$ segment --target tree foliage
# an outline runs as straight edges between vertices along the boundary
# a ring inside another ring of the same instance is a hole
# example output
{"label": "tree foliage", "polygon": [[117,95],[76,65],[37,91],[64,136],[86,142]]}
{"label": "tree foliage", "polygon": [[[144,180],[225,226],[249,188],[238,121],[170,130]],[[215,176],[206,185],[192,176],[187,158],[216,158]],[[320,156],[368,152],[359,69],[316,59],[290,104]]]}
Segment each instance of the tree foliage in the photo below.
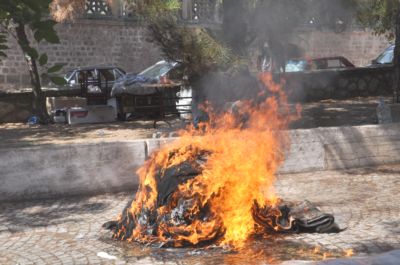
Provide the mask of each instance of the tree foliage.
{"label": "tree foliage", "polygon": [[171,60],[178,61],[184,66],[186,73],[191,81],[198,79],[205,73],[213,69],[226,67],[232,63],[235,59],[229,47],[224,45],[215,33],[203,27],[195,27],[189,26],[179,23],[180,18],[178,10],[181,8],[181,1],[177,0],[128,0],[137,14],[146,20],[150,34],[151,39],[158,43],[166,57]]}
{"label": "tree foliage", "polygon": [[385,35],[388,39],[393,40],[395,36],[396,19],[400,4],[398,0],[357,0],[358,8],[358,18],[361,23],[365,26],[372,29],[376,34],[381,35]]}
{"label": "tree foliage", "polygon": [[41,77],[48,78],[56,83],[62,83],[60,79],[53,75],[57,71],[61,69],[61,66],[55,65],[47,68],[48,58],[45,53],[40,54],[38,50],[33,46],[27,30],[31,32],[34,40],[38,43],[45,41],[49,43],[55,44],[60,42],[59,38],[54,28],[57,22],[49,18],[49,6],[52,0],[37,0],[33,1],[27,0],[2,0],[0,3],[0,26],[1,30],[0,37],[0,56],[6,57],[9,48],[7,44],[7,38],[11,36],[16,39],[18,45],[22,50],[29,69],[30,77],[33,90],[34,99],[33,106],[33,112],[38,115],[42,122],[47,122],[48,118],[47,112],[45,108],[45,100],[41,88],[41,80],[37,63],[43,67],[44,71]]}

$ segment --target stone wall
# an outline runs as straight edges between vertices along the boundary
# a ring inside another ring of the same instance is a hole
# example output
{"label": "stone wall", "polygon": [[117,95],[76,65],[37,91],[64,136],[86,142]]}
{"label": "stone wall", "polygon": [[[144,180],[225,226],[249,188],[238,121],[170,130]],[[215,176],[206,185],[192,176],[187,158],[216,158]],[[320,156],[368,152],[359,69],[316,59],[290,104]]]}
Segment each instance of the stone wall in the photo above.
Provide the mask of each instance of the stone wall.
{"label": "stone wall", "polygon": [[[135,171],[138,167],[142,165],[152,152],[175,138],[166,139],[154,139],[123,142],[62,145],[46,145],[34,147],[4,149],[0,154],[0,201],[19,199],[32,199],[70,195],[87,194],[98,192],[107,192],[117,190],[132,189],[139,181]],[[321,128],[290,131],[291,147],[287,152],[286,160],[280,169],[278,173],[295,173],[311,171],[318,171],[380,165],[400,162],[400,123],[385,125],[374,125],[350,127]]]}
{"label": "stone wall", "polygon": [[312,58],[332,56],[344,56],[357,66],[365,66],[371,63],[371,60],[375,59],[381,52],[391,44],[389,42],[385,37],[373,35],[371,32],[358,29],[350,31],[346,31],[341,33],[336,33],[328,31],[307,31],[299,32],[293,40],[293,44],[294,42],[304,49],[305,55]]}
{"label": "stone wall", "polygon": [[[42,43],[37,47],[39,51],[48,53],[50,63],[66,63],[64,71],[78,66],[101,65],[115,65],[121,67],[129,72],[139,72],[162,58],[159,48],[155,44],[148,41],[149,37],[144,25],[138,22],[133,21],[106,19],[81,19],[71,23],[57,24],[57,30],[61,40],[61,44],[53,45]],[[342,33],[335,33],[328,31],[321,31],[301,30],[293,38],[292,43],[299,45],[304,51],[304,55],[309,57],[344,56],[358,66],[366,65],[386,48],[390,43],[383,37],[374,36],[371,32],[359,30],[346,31]],[[26,63],[15,41],[10,38],[10,48],[7,52],[9,56],[0,62],[0,91],[9,90],[30,86]],[[250,55],[253,60],[251,68],[255,70],[258,49],[254,46]]]}
{"label": "stone wall", "polygon": [[374,125],[347,127],[319,128],[306,130],[294,130],[290,132],[292,143],[289,154],[284,164],[280,170],[283,173],[322,170],[344,169],[388,164],[400,162],[400,123],[395,123],[386,125]]}
{"label": "stone wall", "polygon": [[32,111],[32,93],[26,93],[20,92],[22,93],[0,93],[0,123],[26,122],[31,115]]}
{"label": "stone wall", "polygon": [[393,95],[392,87],[393,77],[393,68],[390,66],[383,66],[374,68],[359,68],[339,70],[324,70],[305,72],[295,72],[283,74],[285,82],[286,93],[291,101],[298,102],[304,102],[317,101],[327,99],[345,99],[357,97],[378,96],[388,96]]}
{"label": "stone wall", "polygon": [[[158,48],[156,45],[148,41],[149,40],[145,25],[131,21],[127,22],[110,20],[87,20],[78,20],[74,23],[66,23],[57,25],[57,31],[60,37],[61,43],[57,45],[42,43],[37,47],[41,53],[46,52],[49,57],[49,64],[60,63],[66,64],[63,71],[79,66],[102,65],[113,65],[118,66],[129,72],[138,72],[161,59],[162,57]],[[14,39],[10,38],[10,49],[7,51],[8,57],[0,62],[0,91],[9,90],[29,86],[29,76],[27,71],[27,67],[21,52]]]}
{"label": "stone wall", "polygon": [[27,199],[70,195],[89,194],[99,192],[108,192],[134,188],[139,183],[134,171],[145,162],[145,141],[133,141],[131,142],[120,142],[93,144],[60,145],[56,146],[47,145],[36,147],[3,149],[0,153],[0,168],[2,173],[0,177],[0,201],[11,199]]}

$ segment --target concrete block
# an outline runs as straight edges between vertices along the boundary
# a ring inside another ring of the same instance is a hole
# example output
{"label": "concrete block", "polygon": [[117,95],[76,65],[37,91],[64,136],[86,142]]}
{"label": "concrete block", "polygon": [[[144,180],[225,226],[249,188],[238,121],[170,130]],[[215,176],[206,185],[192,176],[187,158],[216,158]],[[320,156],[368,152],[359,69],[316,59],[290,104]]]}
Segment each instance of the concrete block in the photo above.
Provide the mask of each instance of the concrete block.
{"label": "concrete block", "polygon": [[64,146],[45,146],[15,149],[0,153],[0,169],[2,173],[0,180],[0,200],[41,198],[77,194],[86,194],[116,190],[133,189],[138,183],[138,178],[135,172],[145,162],[145,141],[135,141],[122,143],[79,144]]}
{"label": "concrete block", "polygon": [[146,158],[147,160],[150,156],[152,154],[156,151],[159,150],[160,146],[160,140],[158,139],[149,139],[145,141],[146,147]]}
{"label": "concrete block", "polygon": [[296,144],[307,143],[318,141],[317,137],[316,136],[315,130],[311,129],[303,130],[304,129],[301,129],[297,130],[293,130],[289,131],[289,134],[292,144]]}
{"label": "concrete block", "polygon": [[153,139],[149,139],[145,141],[146,145],[146,157],[150,157],[153,153],[161,148],[161,147],[174,142],[179,138],[173,137],[170,138],[163,138]]}
{"label": "concrete block", "polygon": [[317,136],[318,140],[324,144],[332,144],[341,142],[358,141],[359,139],[358,135],[354,132],[354,128],[352,127],[335,127],[331,128],[320,128],[314,129]]}
{"label": "concrete block", "polygon": [[399,157],[400,159],[400,142],[384,142],[383,140],[382,144],[381,144],[377,146],[378,150],[378,155],[382,155]]}
{"label": "concrete block", "polygon": [[285,173],[290,173],[310,171],[317,170],[323,170],[325,163],[325,157],[323,145],[319,142],[315,142],[311,143],[292,144],[289,152],[284,163],[278,172]]}
{"label": "concrete block", "polygon": [[397,123],[400,122],[400,104],[391,104],[389,105],[391,112],[391,114],[393,122]]}
{"label": "concrete block", "polygon": [[362,142],[340,142],[342,143],[332,144],[328,144],[324,146],[327,157],[335,157],[339,159],[342,158],[342,159],[349,158],[358,158],[368,156],[373,156],[378,154],[378,146],[376,145],[370,145],[367,141],[366,143]]}
{"label": "concrete block", "polygon": [[327,170],[342,169],[355,168],[360,166],[359,161],[360,160],[356,158],[343,160],[341,159],[327,159],[326,157],[325,161],[325,165],[324,169]]}

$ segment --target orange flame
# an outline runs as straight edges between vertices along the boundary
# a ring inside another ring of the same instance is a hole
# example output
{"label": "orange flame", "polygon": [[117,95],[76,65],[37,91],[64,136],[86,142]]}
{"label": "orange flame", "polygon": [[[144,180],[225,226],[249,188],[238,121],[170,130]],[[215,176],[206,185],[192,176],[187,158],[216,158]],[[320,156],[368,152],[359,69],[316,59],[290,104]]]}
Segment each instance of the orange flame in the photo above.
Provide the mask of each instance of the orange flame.
{"label": "orange flame", "polygon": [[352,257],[354,255],[354,251],[351,249],[347,249],[349,250],[345,250],[345,256],[348,257]]}
{"label": "orange flame", "polygon": [[[290,122],[298,117],[298,113],[291,115],[287,99],[280,86],[274,82],[270,74],[264,73],[260,77],[268,89],[259,96],[270,95],[258,105],[253,102],[236,102],[233,111],[217,115],[208,106],[209,119],[208,123],[200,123],[198,130],[192,127],[180,133],[180,138],[175,142],[164,147],[152,155],[150,160],[137,171],[140,178],[140,187],[135,199],[128,211],[132,216],[136,216],[144,209],[157,209],[157,182],[155,178],[157,171],[166,169],[186,161],[190,162],[195,160],[200,150],[205,150],[209,152],[206,161],[202,164],[201,173],[197,176],[178,186],[179,197],[188,198],[197,198],[201,200],[189,210],[193,214],[199,211],[199,206],[203,207],[207,204],[213,216],[212,220],[197,220],[189,225],[179,225],[172,227],[160,224],[156,230],[157,240],[163,242],[168,241],[168,235],[175,234],[178,239],[190,242],[194,245],[208,238],[212,238],[217,233],[223,233],[220,243],[237,247],[241,247],[248,237],[254,232],[255,224],[252,215],[252,208],[256,200],[260,206],[276,205],[277,197],[273,188],[276,172],[284,160],[284,154],[290,142],[286,130]],[[151,240],[141,232],[142,226],[137,224],[129,240]],[[166,205],[156,210],[160,215],[171,210],[174,205]],[[218,231],[214,228],[218,225],[222,227],[224,231]],[[175,155],[171,158],[170,154],[173,150]]]}

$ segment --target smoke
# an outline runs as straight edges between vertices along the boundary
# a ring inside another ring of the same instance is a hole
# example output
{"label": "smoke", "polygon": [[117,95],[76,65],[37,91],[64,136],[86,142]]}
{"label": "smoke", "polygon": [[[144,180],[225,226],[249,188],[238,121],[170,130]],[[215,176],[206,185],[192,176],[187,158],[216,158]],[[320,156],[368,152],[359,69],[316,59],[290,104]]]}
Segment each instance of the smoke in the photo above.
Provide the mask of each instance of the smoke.
{"label": "smoke", "polygon": [[[206,73],[195,85],[195,101],[200,103],[207,101],[214,105],[217,109],[222,109],[227,102],[250,99],[256,99],[261,87],[255,76],[261,71],[261,63],[267,61],[267,68],[262,70],[278,73],[285,72],[286,60],[296,58],[308,58],[305,49],[305,42],[296,37],[297,32],[305,27],[317,30],[325,29],[331,31],[341,31],[349,24],[348,17],[355,12],[354,1],[350,0],[265,0],[249,1],[223,1],[223,19],[222,30],[214,34],[233,52],[240,58],[240,62],[231,66],[228,71],[214,71]],[[292,87],[300,87],[296,93],[296,99],[305,99],[306,95],[301,95],[305,89],[302,81],[297,85],[292,83]],[[258,69],[254,68],[255,63]]]}

